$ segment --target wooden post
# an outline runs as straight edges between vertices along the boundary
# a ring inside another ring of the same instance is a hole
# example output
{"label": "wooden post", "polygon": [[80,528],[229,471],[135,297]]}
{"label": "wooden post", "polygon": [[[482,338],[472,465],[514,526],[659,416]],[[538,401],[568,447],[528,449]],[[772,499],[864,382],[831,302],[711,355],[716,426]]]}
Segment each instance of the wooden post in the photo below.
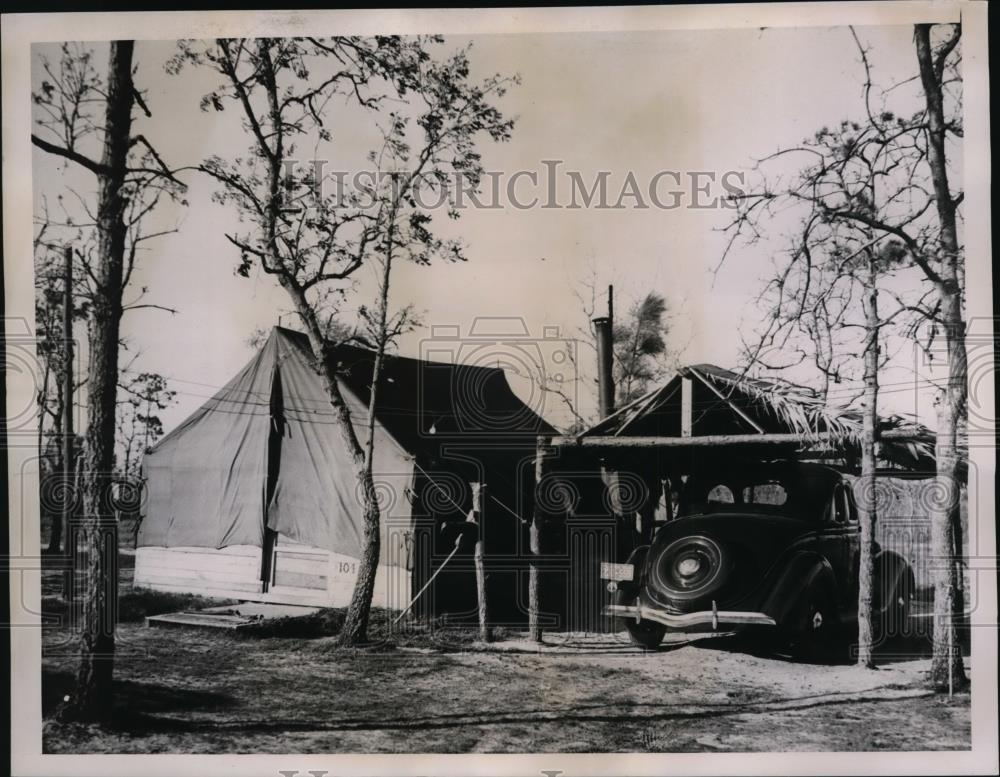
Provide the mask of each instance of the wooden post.
{"label": "wooden post", "polygon": [[693,388],[692,379],[688,377],[682,377],[682,384],[681,411],[681,436],[686,438],[692,436],[693,418]]}
{"label": "wooden post", "polygon": [[542,642],[542,630],[539,622],[540,600],[540,559],[541,547],[539,526],[541,518],[541,513],[538,496],[541,484],[546,473],[546,466],[545,459],[549,449],[547,437],[539,437],[537,441],[535,464],[535,495],[532,520],[529,529],[529,538],[531,557],[529,569],[529,638],[533,641]]}
{"label": "wooden post", "polygon": [[486,483],[471,482],[472,506],[468,520],[476,525],[477,535],[474,551],[474,557],[479,625],[479,639],[483,642],[491,642],[491,637],[488,622],[488,613],[486,591],[486,579],[484,565],[484,541],[483,536],[485,524]]}

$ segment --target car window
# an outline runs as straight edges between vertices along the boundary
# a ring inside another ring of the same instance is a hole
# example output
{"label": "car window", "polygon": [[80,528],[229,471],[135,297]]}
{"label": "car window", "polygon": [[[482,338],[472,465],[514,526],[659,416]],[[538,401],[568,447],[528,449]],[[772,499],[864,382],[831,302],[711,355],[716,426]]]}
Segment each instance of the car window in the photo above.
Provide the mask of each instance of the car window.
{"label": "car window", "polygon": [[846,493],[843,485],[839,484],[834,488],[827,514],[828,519],[837,524],[846,524],[849,519],[849,511]]}
{"label": "car window", "polygon": [[678,501],[676,516],[686,516],[714,510],[755,513],[771,513],[809,521],[824,521],[832,524],[836,518],[846,523],[851,519],[852,510],[848,495],[841,494],[839,506],[831,496],[843,482],[832,470],[814,465],[798,466],[783,464],[765,466],[726,461],[703,469],[700,474],[679,478],[676,484]]}
{"label": "car window", "polygon": [[768,482],[745,486],[742,495],[744,504],[780,506],[785,504],[788,499],[788,493],[782,484],[775,482]]}
{"label": "car window", "polygon": [[852,488],[844,484],[841,488],[845,502],[845,509],[847,516],[848,523],[856,523],[858,520],[857,508]]}
{"label": "car window", "polygon": [[732,490],[726,484],[718,484],[709,491],[707,497],[707,502],[723,503],[734,504],[735,500]]}

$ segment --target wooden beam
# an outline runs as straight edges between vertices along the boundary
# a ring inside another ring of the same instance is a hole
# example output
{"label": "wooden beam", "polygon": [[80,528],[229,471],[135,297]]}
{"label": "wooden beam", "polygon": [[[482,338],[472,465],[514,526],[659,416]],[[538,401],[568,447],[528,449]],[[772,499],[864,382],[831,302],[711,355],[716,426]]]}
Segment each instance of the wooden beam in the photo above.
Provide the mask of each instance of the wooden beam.
{"label": "wooden beam", "polygon": [[621,436],[631,424],[649,410],[656,403],[664,404],[670,400],[678,390],[678,386],[675,385],[670,393],[663,397],[665,390],[670,387],[670,383],[665,385],[638,400],[641,406],[637,406],[633,403],[630,407],[636,407],[630,418],[626,419],[615,433],[616,436]]}
{"label": "wooden beam", "polygon": [[714,384],[694,368],[690,366],[689,370],[693,374],[720,399],[760,434],[765,434],[764,429],[728,397],[722,394]]}
{"label": "wooden beam", "polygon": [[[640,448],[705,447],[745,445],[808,445],[820,443],[839,444],[844,436],[826,432],[809,435],[784,433],[712,435],[684,437],[654,436],[561,436],[553,437],[549,444],[554,447],[571,447],[617,449]],[[920,439],[911,432],[888,430],[880,433],[881,439],[898,441]]]}
{"label": "wooden beam", "polygon": [[809,438],[794,434],[733,434],[731,435],[717,435],[674,437],[656,436],[601,436],[579,437],[564,436],[553,438],[551,445],[556,447],[613,448],[619,449],[640,448],[707,447],[734,445],[802,444],[808,442],[819,442],[828,440],[828,435],[819,435]]}

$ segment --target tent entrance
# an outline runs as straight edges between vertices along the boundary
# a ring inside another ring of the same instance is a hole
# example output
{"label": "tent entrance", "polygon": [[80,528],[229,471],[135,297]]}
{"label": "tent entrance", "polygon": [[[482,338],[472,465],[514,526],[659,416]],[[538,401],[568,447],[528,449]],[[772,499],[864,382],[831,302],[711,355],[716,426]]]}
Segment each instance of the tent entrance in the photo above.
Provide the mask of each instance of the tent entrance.
{"label": "tent entrance", "polygon": [[301,544],[275,531],[269,559],[270,574],[265,583],[265,590],[270,593],[285,593],[293,595],[326,595],[329,586],[330,554],[323,549]]}
{"label": "tent entrance", "polygon": [[277,538],[278,533],[264,526],[264,540],[262,546],[262,553],[260,569],[260,575],[262,587],[262,592],[267,593],[273,581],[274,565],[274,558],[276,550]]}
{"label": "tent entrance", "polygon": [[275,556],[278,537],[278,532],[268,526],[268,514],[277,484],[281,455],[282,440],[285,432],[285,422],[282,404],[282,390],[280,369],[276,363],[273,370],[269,402],[270,406],[270,419],[266,458],[266,473],[262,515],[263,529],[261,568],[262,592],[267,593],[273,584],[275,567]]}
{"label": "tent entrance", "polygon": [[262,509],[263,535],[260,570],[261,591],[275,600],[304,603],[323,603],[328,595],[330,564],[330,553],[324,549],[302,544],[268,525],[270,508],[274,499],[280,473],[284,441],[289,431],[285,413],[283,383],[280,369],[276,363],[272,374],[269,408],[270,420],[266,456],[266,474]]}

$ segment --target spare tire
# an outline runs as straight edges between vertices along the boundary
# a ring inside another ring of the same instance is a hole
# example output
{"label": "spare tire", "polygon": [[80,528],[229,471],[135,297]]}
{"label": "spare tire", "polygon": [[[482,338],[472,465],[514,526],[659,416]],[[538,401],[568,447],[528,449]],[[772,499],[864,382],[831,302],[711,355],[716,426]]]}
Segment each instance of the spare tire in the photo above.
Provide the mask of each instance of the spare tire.
{"label": "spare tire", "polygon": [[681,609],[692,609],[701,602],[706,602],[724,586],[728,577],[729,558],[718,542],[706,536],[696,535],[679,538],[661,547],[651,548],[647,586],[654,597]]}

